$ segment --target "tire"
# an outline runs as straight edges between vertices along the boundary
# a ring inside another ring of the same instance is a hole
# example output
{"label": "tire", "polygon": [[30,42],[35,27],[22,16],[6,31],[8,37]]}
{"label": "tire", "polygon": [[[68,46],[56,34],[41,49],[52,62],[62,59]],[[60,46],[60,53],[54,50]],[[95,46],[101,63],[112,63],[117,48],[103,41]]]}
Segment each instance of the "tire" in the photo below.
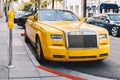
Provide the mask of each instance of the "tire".
{"label": "tire", "polygon": [[45,63],[45,58],[44,58],[42,49],[40,39],[38,37],[36,40],[36,57],[40,64],[41,62],[41,64],[44,63]]}
{"label": "tire", "polygon": [[22,25],[22,28],[25,29],[25,25]]}
{"label": "tire", "polygon": [[28,43],[29,43],[29,39],[26,33],[26,28],[25,31],[25,42]]}
{"label": "tire", "polygon": [[118,37],[119,36],[119,32],[117,27],[115,26],[113,26],[111,30],[111,35],[115,37]]}
{"label": "tire", "polygon": [[27,35],[25,35],[25,42],[28,43],[29,43],[29,39]]}

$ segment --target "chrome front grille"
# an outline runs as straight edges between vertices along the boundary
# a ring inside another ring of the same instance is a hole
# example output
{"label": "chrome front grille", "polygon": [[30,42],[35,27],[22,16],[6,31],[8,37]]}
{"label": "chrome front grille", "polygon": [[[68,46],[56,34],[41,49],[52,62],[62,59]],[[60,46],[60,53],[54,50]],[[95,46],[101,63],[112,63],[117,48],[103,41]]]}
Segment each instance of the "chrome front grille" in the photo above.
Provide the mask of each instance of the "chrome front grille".
{"label": "chrome front grille", "polygon": [[76,31],[72,32],[68,32],[67,35],[67,47],[70,48],[96,48],[97,46],[97,36],[96,32],[85,32]]}

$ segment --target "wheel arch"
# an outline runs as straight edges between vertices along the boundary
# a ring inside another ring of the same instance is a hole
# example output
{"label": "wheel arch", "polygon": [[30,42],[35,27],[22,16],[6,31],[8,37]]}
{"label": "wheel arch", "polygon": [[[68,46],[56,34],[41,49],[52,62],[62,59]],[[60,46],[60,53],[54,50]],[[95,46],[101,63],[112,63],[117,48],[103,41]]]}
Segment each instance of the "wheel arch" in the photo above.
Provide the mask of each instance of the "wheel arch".
{"label": "wheel arch", "polygon": [[40,41],[41,47],[44,58],[45,58],[44,53],[45,53],[44,49],[44,45],[41,43],[43,43],[42,36],[40,33],[36,33],[35,41],[36,39],[37,41],[37,37]]}
{"label": "wheel arch", "polygon": [[[36,39],[37,41],[37,37],[40,41],[40,43],[42,43],[42,36],[40,34],[36,33],[35,41]],[[43,45],[41,44],[41,48]]]}

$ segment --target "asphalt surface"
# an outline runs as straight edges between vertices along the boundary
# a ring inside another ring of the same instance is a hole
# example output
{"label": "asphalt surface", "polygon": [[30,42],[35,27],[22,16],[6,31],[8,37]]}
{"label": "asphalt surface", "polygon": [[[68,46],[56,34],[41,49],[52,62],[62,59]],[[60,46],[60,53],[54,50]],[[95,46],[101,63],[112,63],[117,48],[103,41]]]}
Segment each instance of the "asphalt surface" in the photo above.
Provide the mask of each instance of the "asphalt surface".
{"label": "asphalt surface", "polygon": [[[88,74],[100,77],[107,78],[115,80],[120,80],[120,37],[114,37],[110,36],[110,54],[108,58],[103,61],[99,62],[78,62],[74,63],[76,62],[72,63],[59,63],[55,62],[57,63],[52,62],[48,64],[49,63],[45,64],[43,65],[45,66],[59,71],[68,73],[73,75],[77,75],[79,74],[79,72]],[[77,73],[78,73],[78,74],[74,74]]]}

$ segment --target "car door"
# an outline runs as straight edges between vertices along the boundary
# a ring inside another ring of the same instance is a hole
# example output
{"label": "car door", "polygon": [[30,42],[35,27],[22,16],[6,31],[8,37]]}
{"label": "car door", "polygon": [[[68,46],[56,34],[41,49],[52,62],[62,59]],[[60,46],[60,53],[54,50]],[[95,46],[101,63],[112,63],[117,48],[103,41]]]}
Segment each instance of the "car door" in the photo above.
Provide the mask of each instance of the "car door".
{"label": "car door", "polygon": [[108,30],[108,32],[110,32],[111,24],[108,22],[107,17],[108,16],[102,15],[100,18],[99,26],[104,28]]}
{"label": "car door", "polygon": [[31,31],[31,27],[33,23],[33,21],[29,19],[28,19],[26,23],[26,25],[25,30],[26,34],[31,41],[31,39],[32,35],[31,37],[32,32]]}
{"label": "car door", "polygon": [[35,41],[36,37],[35,39],[36,35],[36,34],[38,30],[39,25],[38,27],[38,25],[39,19],[37,18],[39,18],[38,13],[37,11],[36,14],[34,16],[35,19],[30,26],[30,34],[31,32],[30,37],[31,35],[30,40],[34,43],[36,43],[36,39]]}
{"label": "car door", "polygon": [[92,24],[98,26],[99,20],[99,16],[94,16],[87,22],[90,24]]}
{"label": "car door", "polygon": [[94,16],[94,25],[99,26],[100,22],[100,16],[96,16],[95,18]]}

